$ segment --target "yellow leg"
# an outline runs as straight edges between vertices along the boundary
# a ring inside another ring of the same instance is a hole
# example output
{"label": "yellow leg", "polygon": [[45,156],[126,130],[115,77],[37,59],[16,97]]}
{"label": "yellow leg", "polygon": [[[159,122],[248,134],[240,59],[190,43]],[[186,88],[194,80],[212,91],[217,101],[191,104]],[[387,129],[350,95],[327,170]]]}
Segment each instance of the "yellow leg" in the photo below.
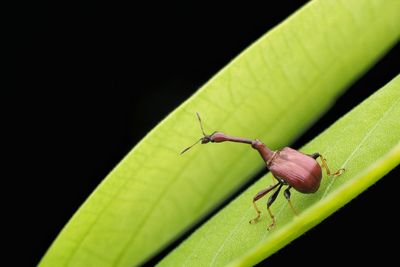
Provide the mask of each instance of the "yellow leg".
{"label": "yellow leg", "polygon": [[321,158],[321,162],[322,166],[320,167],[325,168],[327,175],[330,176],[336,177],[341,175],[345,170],[344,168],[340,168],[340,169],[333,173],[332,174],[327,164],[327,160],[320,154],[319,153],[315,153],[311,155],[308,155],[316,160],[319,156]]}
{"label": "yellow leg", "polygon": [[261,191],[256,194],[253,199],[253,204],[255,209],[257,213],[257,216],[253,219],[248,222],[251,224],[252,224],[256,223],[259,219],[261,215],[261,211],[258,208],[256,204],[256,200],[257,201],[279,185],[279,183],[276,183]]}
{"label": "yellow leg", "polygon": [[322,165],[325,169],[326,171],[328,176],[331,176],[336,177],[341,175],[345,170],[344,168],[341,168],[333,173],[332,174],[327,164],[327,160],[321,155],[319,155],[321,159]]}
{"label": "yellow leg", "polygon": [[268,225],[267,229],[268,231],[272,229],[272,227],[273,229],[276,223],[275,217],[270,210],[270,207],[267,208],[267,209],[271,218],[272,221],[271,224]]}
{"label": "yellow leg", "polygon": [[292,204],[291,200],[290,199],[291,195],[290,191],[291,187],[290,185],[286,190],[285,188],[284,195],[288,202],[291,209],[296,216],[298,215],[298,212],[297,211]]}

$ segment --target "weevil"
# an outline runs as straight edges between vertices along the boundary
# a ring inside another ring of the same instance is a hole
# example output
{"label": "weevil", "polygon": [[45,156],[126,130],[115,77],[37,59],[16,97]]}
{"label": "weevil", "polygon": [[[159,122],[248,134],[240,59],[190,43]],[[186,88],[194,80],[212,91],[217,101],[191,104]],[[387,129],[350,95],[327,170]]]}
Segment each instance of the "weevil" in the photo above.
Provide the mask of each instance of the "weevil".
{"label": "weevil", "polygon": [[[258,139],[253,140],[246,138],[230,136],[218,131],[216,131],[208,136],[204,131],[200,115],[196,113],[203,136],[193,144],[182,151],[181,154],[183,154],[195,145],[199,143],[204,144],[211,143],[232,142],[248,144],[254,149],[258,151],[263,160],[277,182],[258,192],[253,198],[253,203],[257,216],[253,219],[249,221],[250,225],[255,223],[261,218],[261,212],[255,203],[270,192],[273,191],[267,202],[267,210],[272,221],[268,226],[268,231],[274,227],[276,222],[275,217],[272,213],[270,208],[276,199],[283,186],[285,186],[284,195],[293,213],[297,216],[297,212],[292,204],[290,191],[292,188],[301,193],[308,194],[318,191],[322,177],[322,168],[324,168],[328,176],[336,177],[341,175],[346,170],[342,168],[332,173],[327,164],[327,160],[319,153],[305,154],[289,147],[274,151],[270,149]],[[316,161],[320,157],[321,165]]]}

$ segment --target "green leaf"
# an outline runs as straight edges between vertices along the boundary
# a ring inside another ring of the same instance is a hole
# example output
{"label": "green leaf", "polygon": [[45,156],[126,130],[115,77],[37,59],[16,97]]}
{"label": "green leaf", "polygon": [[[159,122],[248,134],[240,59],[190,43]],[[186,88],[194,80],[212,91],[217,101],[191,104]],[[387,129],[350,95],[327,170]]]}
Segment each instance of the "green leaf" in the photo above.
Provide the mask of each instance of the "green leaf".
{"label": "green leaf", "polygon": [[271,208],[276,217],[277,225],[273,230],[267,232],[267,226],[271,221],[267,214],[265,205],[259,203],[259,207],[264,211],[262,218],[255,226],[248,223],[256,214],[252,204],[252,199],[255,194],[271,184],[272,176],[270,172],[253,185],[194,233],[182,244],[162,261],[158,266],[223,266],[231,262],[233,266],[252,266],[273,253],[318,223],[355,197],[400,163],[400,74],[387,85],[342,118],[311,142],[301,149],[304,153],[310,154],[318,152],[325,156],[329,161],[330,169],[346,168],[346,172],[339,177],[331,178],[324,175],[319,191],[311,195],[292,192],[291,201],[301,213],[295,218],[284,196],[279,197]]}
{"label": "green leaf", "polygon": [[260,138],[274,149],[290,143],[327,110],[346,87],[359,76],[399,39],[400,31],[399,1],[312,1],[282,23],[259,39],[215,76],[194,95],[171,114],[144,138],[103,181],[76,213],[61,232],[40,263],[43,266],[130,266],[140,264],[168,244],[209,212],[237,188],[264,166],[256,154],[245,146],[232,145],[196,147],[183,156],[179,156],[180,151],[200,137],[200,131],[194,116],[196,110],[202,114],[206,130],[228,130],[232,134]]}

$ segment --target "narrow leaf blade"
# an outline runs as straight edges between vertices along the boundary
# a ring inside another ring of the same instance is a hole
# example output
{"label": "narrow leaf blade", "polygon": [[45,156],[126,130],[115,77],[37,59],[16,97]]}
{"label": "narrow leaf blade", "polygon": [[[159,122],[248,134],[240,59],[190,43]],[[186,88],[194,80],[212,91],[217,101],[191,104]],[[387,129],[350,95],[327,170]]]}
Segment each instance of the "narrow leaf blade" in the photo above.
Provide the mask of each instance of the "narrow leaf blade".
{"label": "narrow leaf blade", "polygon": [[277,219],[277,226],[269,233],[266,228],[271,221],[261,200],[259,204],[265,214],[257,225],[251,225],[247,222],[256,215],[251,200],[256,193],[270,184],[272,178],[270,172],[253,185],[225,208],[211,219],[161,262],[159,266],[173,266],[189,264],[193,266],[221,266],[232,262],[233,266],[250,266],[255,264],[271,254],[318,223],[355,197],[400,163],[400,74],[388,84],[341,119],[300,150],[308,154],[318,152],[325,156],[329,161],[331,168],[346,168],[346,172],[341,176],[336,178],[324,177],[319,191],[311,195],[292,192],[292,201],[301,213],[298,217],[294,217],[284,197],[279,197],[271,208]]}

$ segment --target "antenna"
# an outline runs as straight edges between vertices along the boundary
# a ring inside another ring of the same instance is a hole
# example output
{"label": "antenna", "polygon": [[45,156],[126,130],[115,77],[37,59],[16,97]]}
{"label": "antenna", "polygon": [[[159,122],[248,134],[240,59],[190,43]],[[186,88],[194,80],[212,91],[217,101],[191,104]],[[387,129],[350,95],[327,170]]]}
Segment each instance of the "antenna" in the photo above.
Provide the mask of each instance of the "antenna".
{"label": "antenna", "polygon": [[201,141],[205,140],[203,139],[208,137],[209,136],[205,134],[202,123],[200,116],[198,112],[196,112],[197,117],[199,121],[201,130],[203,135],[203,137],[201,138],[193,144],[190,146],[184,149],[180,154],[181,155],[197,144]]}
{"label": "antenna", "polygon": [[200,116],[198,112],[196,112],[196,114],[200,124],[201,130],[204,136],[207,136],[204,131],[202,123]]}
{"label": "antenna", "polygon": [[184,149],[180,154],[181,155],[197,144],[204,139],[202,138],[200,138],[200,139],[190,146]]}

